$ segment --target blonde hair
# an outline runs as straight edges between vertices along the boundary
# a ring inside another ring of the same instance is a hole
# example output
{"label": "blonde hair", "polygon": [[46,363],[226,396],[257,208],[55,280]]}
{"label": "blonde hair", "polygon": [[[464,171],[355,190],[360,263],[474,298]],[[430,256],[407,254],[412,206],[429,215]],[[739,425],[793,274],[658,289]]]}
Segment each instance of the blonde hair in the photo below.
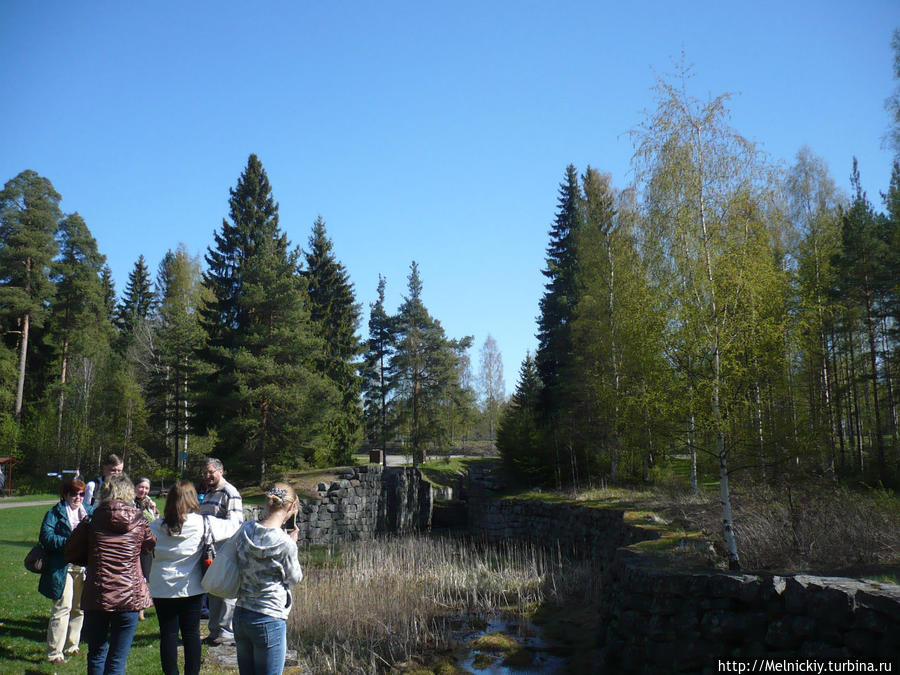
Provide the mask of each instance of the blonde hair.
{"label": "blonde hair", "polygon": [[128,476],[123,473],[112,475],[103,482],[100,494],[100,499],[101,503],[117,499],[125,502],[130,505],[134,503],[135,495],[134,487]]}
{"label": "blonde hair", "polygon": [[266,505],[269,512],[288,509],[298,499],[295,490],[288,484],[279,482],[274,484],[268,491],[266,495]]}

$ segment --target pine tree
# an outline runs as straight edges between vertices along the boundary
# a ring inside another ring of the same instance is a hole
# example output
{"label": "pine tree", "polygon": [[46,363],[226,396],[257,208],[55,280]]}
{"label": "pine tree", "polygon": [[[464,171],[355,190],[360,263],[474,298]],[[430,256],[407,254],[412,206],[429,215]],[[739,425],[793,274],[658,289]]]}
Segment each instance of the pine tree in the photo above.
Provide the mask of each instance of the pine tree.
{"label": "pine tree", "polygon": [[849,208],[841,219],[841,249],[834,259],[838,272],[838,294],[851,311],[845,318],[851,331],[855,316],[861,322],[868,352],[869,379],[873,401],[874,420],[869,434],[874,440],[874,449],[877,457],[879,478],[884,484],[889,481],[882,422],[883,394],[879,385],[878,364],[880,360],[878,344],[881,318],[887,307],[886,300],[892,279],[889,248],[889,231],[886,220],[876,215],[861,186],[857,163],[854,157],[851,179],[853,195]]}
{"label": "pine tree", "polygon": [[[53,279],[57,290],[51,309],[51,333],[59,364],[59,384],[57,414],[57,459],[62,461],[63,441],[63,422],[70,361],[72,357],[104,358],[112,338],[112,327],[106,319],[104,291],[101,276],[106,257],[99,253],[96,242],[82,218],[76,212],[62,220],[59,226],[60,255],[53,268]],[[69,453],[80,455],[80,449],[68,444]]]}
{"label": "pine tree", "polygon": [[54,189],[49,180],[29,169],[7,182],[0,194],[0,305],[7,334],[17,334],[18,368],[14,414],[16,422],[20,422],[23,408],[27,356],[31,327],[41,325],[55,289],[49,277],[52,261],[57,252],[57,244],[54,238],[61,215],[59,204],[61,197]]}
{"label": "pine tree", "polygon": [[384,307],[386,281],[380,274],[377,290],[378,298],[376,302],[370,305],[369,337],[367,342],[363,372],[363,387],[365,426],[368,431],[368,436],[374,447],[380,447],[382,451],[382,460],[386,467],[387,443],[391,430],[388,413],[388,407],[391,391],[388,368],[394,348],[394,326]]}
{"label": "pine tree", "polygon": [[309,251],[305,254],[306,267],[302,274],[307,283],[308,306],[311,318],[323,343],[324,349],[316,367],[333,382],[342,397],[342,415],[336,419],[332,439],[334,463],[349,463],[360,439],[361,414],[360,403],[361,388],[358,359],[363,349],[357,334],[360,320],[360,306],[355,302],[354,290],[346,269],[334,256],[332,242],[327,236],[324,219],[317,217],[309,241]]}

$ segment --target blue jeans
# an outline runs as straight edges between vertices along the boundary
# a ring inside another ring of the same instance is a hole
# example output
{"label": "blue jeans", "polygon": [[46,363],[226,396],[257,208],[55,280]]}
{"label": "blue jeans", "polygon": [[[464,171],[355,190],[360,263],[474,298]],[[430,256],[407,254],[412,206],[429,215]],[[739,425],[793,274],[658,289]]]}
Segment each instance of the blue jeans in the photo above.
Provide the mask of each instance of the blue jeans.
{"label": "blue jeans", "polygon": [[179,629],[184,647],[184,675],[196,675],[200,672],[201,658],[200,617],[202,600],[204,596],[201,594],[187,597],[165,598],[154,598],[160,629],[160,655],[163,674],[168,675],[178,675],[177,648]]}
{"label": "blue jeans", "polygon": [[138,621],[138,612],[106,612],[98,610],[89,610],[84,612],[85,617],[83,631],[88,646],[87,665],[88,675],[125,675],[127,659],[136,630]]}
{"label": "blue jeans", "polygon": [[282,675],[286,653],[286,620],[269,616],[237,606],[234,611],[233,622],[238,664],[240,675]]}

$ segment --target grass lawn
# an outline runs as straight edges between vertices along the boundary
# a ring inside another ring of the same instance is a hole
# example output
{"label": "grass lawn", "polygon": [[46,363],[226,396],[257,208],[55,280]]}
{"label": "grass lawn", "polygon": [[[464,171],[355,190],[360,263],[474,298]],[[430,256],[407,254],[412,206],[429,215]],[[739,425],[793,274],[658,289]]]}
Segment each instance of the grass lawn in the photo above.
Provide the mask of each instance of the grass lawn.
{"label": "grass lawn", "polygon": [[[27,571],[23,564],[24,557],[37,540],[42,519],[49,507],[30,506],[0,509],[0,673],[21,673],[26,674],[47,673],[72,674],[86,672],[86,644],[82,641],[81,654],[70,658],[66,665],[54,666],[46,661],[46,631],[52,602],[37,592],[39,576]],[[146,612],[147,620],[140,622],[128,660],[128,672],[140,674],[161,672],[159,656],[159,631],[155,612],[152,608]],[[237,673],[237,669],[221,669],[205,662],[200,672],[206,675],[217,673]]]}

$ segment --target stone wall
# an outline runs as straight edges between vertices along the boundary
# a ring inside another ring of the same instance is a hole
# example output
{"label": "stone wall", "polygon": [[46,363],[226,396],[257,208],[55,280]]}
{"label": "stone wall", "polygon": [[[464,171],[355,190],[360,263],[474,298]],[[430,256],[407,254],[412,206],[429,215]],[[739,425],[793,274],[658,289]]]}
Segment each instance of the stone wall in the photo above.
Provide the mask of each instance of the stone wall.
{"label": "stone wall", "polygon": [[686,540],[669,552],[648,552],[633,543],[660,537],[660,529],[652,522],[626,522],[624,511],[534,500],[497,499],[497,494],[503,487],[503,474],[496,465],[471,465],[466,494],[470,531],[494,541],[510,537],[560,544],[599,558],[604,567],[600,641],[604,672],[717,672],[719,659],[739,660],[808,658],[823,661],[889,661],[900,659],[900,585],[842,578],[801,575],[782,576],[727,573],[710,566],[704,569],[691,568],[692,555],[709,553]]}
{"label": "stone wall", "polygon": [[[366,539],[385,533],[405,533],[428,530],[431,523],[432,498],[430,485],[415,468],[385,467],[375,464],[342,470],[334,482],[318,484],[318,499],[301,499],[301,507],[297,515],[298,541],[301,545],[319,545]],[[261,507],[245,506],[245,519],[258,518]]]}
{"label": "stone wall", "polygon": [[493,541],[511,538],[550,543],[561,542],[567,547],[611,562],[619,547],[639,541],[659,538],[659,532],[650,524],[629,524],[625,522],[623,510],[592,508],[569,503],[555,503],[533,499],[497,499],[497,493],[504,488],[503,477],[498,465],[486,462],[469,466],[469,479],[464,493],[467,504],[469,532]]}
{"label": "stone wall", "polygon": [[785,576],[726,573],[721,571],[673,570],[664,558],[622,548],[604,574],[601,637],[605,666],[611,672],[657,672],[702,671],[716,672],[719,660],[744,661],[813,659],[820,662],[893,662],[900,658],[900,586],[845,578],[800,575]]}

